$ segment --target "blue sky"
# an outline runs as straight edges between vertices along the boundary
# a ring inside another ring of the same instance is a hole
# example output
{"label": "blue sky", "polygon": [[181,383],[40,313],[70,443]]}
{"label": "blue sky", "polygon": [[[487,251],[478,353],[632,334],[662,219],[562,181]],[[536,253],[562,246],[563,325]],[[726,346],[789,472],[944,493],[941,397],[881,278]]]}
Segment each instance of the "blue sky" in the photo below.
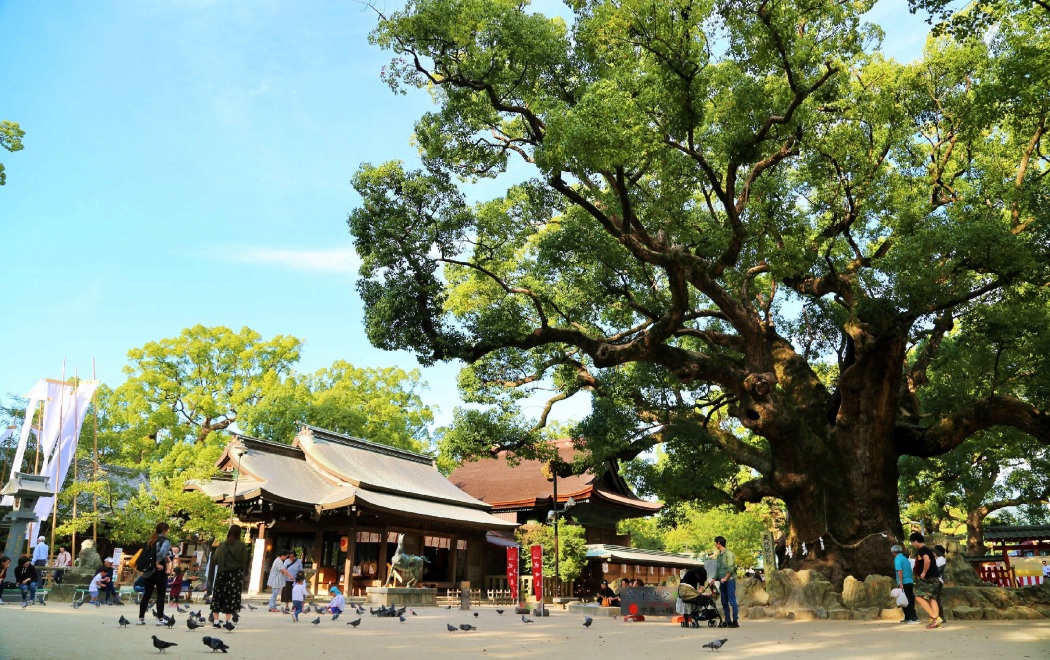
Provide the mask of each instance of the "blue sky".
{"label": "blue sky", "polygon": [[[306,340],[300,371],[312,371],[343,358],[358,366],[418,366],[410,355],[378,351],[369,345],[362,330],[363,308],[354,288],[356,264],[345,220],[358,200],[348,180],[361,163],[417,159],[409,143],[413,121],[431,106],[426,95],[394,96],[378,77],[389,55],[366,43],[375,15],[356,2],[213,2],[209,0],[46,2],[0,0],[0,120],[18,121],[26,134],[23,152],[0,152],[9,180],[0,190],[0,246],[4,320],[0,325],[0,394],[23,394],[41,377],[59,377],[65,355],[68,373],[88,374],[95,357],[100,378],[113,387],[120,383],[128,349],[169,336],[192,324],[248,326],[268,337],[287,333]],[[885,52],[905,62],[919,55],[927,27],[898,0],[880,4],[869,16],[886,30]],[[430,388],[425,397],[443,424],[457,404],[454,364],[424,370]],[[553,0],[533,3],[540,11],[560,6]]]}

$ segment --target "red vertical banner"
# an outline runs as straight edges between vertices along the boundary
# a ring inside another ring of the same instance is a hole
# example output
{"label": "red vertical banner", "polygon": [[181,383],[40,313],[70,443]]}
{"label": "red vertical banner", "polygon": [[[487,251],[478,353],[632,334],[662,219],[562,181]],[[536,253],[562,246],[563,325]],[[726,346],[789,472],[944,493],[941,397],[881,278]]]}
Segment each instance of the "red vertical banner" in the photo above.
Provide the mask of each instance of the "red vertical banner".
{"label": "red vertical banner", "polygon": [[534,544],[531,548],[531,557],[533,584],[533,588],[534,594],[538,601],[542,601],[543,597],[542,552],[542,546]]}
{"label": "red vertical banner", "polygon": [[518,600],[519,584],[519,548],[517,546],[506,548],[507,552],[507,565],[506,572],[508,583],[510,589],[512,602],[516,604],[520,601]]}

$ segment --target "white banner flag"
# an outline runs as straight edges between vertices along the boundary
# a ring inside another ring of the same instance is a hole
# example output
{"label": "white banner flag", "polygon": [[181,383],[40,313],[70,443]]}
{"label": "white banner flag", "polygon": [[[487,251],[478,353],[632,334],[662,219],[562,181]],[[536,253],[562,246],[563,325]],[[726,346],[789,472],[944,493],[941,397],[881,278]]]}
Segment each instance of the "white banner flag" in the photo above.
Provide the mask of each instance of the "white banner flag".
{"label": "white banner flag", "polygon": [[47,399],[45,400],[43,421],[39,440],[41,448],[42,463],[46,464],[50,459],[60,433],[70,418],[70,411],[74,406],[75,395],[73,385],[59,381],[53,381],[49,379],[46,383],[47,387]]}
{"label": "white banner flag", "polygon": [[[75,454],[81,428],[93,395],[100,381],[80,381],[68,409],[63,411],[60,440],[55,451],[41,473],[50,478],[49,485],[53,491],[61,492],[61,488],[68,473],[70,465],[75,458]],[[43,497],[38,500],[35,513],[42,522],[51,515],[54,497]]]}
{"label": "white banner flag", "polygon": [[[22,429],[12,465],[9,478],[13,479],[16,472],[20,472],[32,425],[33,415],[38,405],[46,396],[46,379],[41,379],[27,395],[28,403]],[[13,506],[14,500],[13,496],[8,495],[0,499],[0,506]]]}

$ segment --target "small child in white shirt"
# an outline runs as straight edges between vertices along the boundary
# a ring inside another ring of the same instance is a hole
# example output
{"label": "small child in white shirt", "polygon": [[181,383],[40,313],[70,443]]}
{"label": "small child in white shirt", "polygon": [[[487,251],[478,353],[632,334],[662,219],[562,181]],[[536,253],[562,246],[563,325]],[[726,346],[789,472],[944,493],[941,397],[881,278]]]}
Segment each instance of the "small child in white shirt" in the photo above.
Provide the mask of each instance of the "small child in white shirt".
{"label": "small child in white shirt", "polygon": [[293,622],[298,622],[298,616],[302,613],[304,601],[309,595],[305,582],[305,576],[301,571],[297,576],[292,588],[293,618]]}
{"label": "small child in white shirt", "polygon": [[330,592],[333,596],[329,604],[327,609],[333,614],[332,621],[336,621],[345,608],[345,599],[338,587],[333,585],[330,589]]}
{"label": "small child in white shirt", "polygon": [[90,604],[100,607],[98,600],[100,585],[106,577],[105,570],[99,569],[98,573],[93,577],[88,587],[90,598]]}

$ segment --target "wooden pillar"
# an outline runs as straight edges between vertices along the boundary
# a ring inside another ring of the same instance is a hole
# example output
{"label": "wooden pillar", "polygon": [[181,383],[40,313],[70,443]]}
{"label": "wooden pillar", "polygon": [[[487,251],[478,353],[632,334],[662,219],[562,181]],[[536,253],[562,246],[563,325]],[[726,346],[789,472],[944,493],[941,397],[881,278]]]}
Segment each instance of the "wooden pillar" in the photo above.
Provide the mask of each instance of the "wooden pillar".
{"label": "wooden pillar", "polygon": [[311,579],[311,584],[310,589],[313,594],[318,595],[318,583],[321,570],[321,556],[324,532],[322,527],[316,531],[315,540],[312,557],[314,569],[314,573]]}
{"label": "wooden pillar", "polygon": [[378,564],[376,572],[376,578],[383,584],[388,576],[388,572],[386,566],[388,558],[387,555],[387,542],[388,532],[385,523],[381,530],[380,538]]}
{"label": "wooden pillar", "polygon": [[356,552],[356,507],[352,507],[350,512],[347,553],[344,564],[344,573],[342,587],[345,597],[348,598],[353,595],[352,591],[353,587],[353,572],[354,560]]}
{"label": "wooden pillar", "polygon": [[[450,546],[449,550],[450,556],[449,569],[449,581],[455,582],[457,578],[458,550],[458,543],[459,537],[453,534],[450,540]],[[469,572],[465,572],[465,579],[469,581],[470,579]]]}

